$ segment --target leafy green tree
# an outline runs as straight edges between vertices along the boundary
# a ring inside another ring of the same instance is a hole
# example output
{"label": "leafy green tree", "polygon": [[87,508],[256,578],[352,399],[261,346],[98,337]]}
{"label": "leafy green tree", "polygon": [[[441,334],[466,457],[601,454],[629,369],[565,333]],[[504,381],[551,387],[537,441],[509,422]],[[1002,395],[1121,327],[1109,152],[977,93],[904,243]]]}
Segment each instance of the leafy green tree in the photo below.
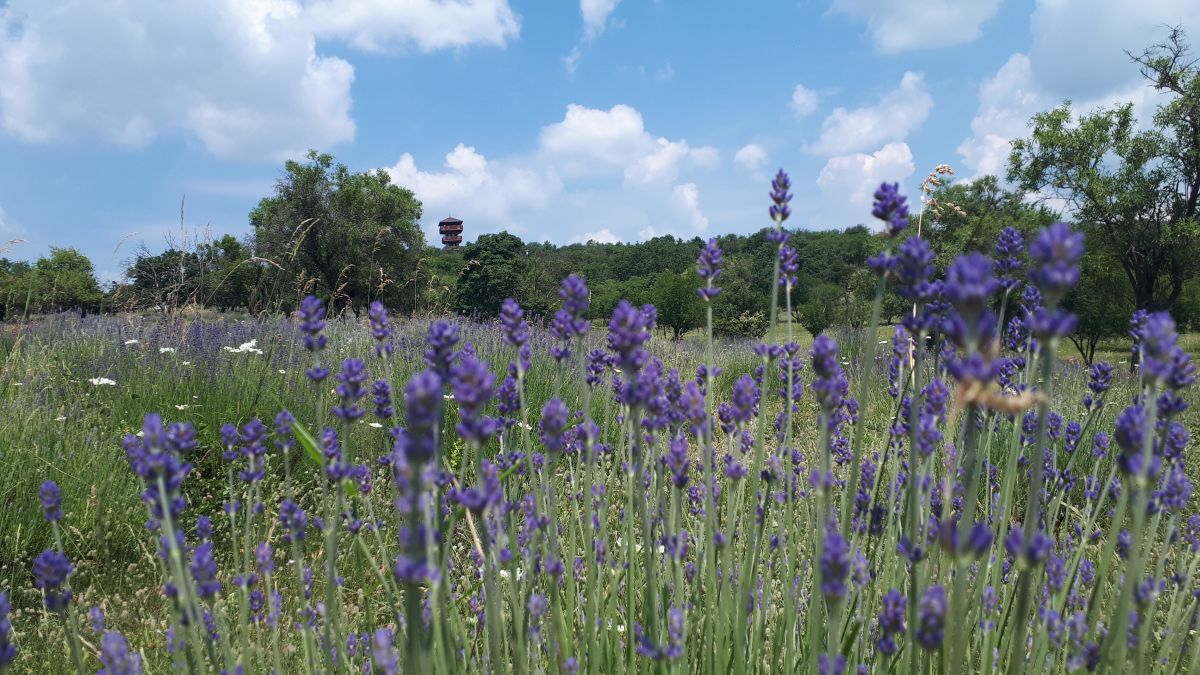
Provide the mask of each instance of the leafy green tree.
{"label": "leafy green tree", "polygon": [[251,249],[231,235],[227,234],[216,240],[199,244],[195,255],[200,269],[200,278],[198,282],[198,300],[207,306],[213,306],[222,311],[240,308],[249,308],[262,271],[261,265],[253,261]]}
{"label": "leafy green tree", "polygon": [[1195,253],[1200,234],[1200,66],[1190,57],[1182,29],[1173,29],[1166,41],[1133,58],[1150,84],[1171,98],[1157,109],[1152,130],[1138,131],[1131,103],[1074,116],[1069,102],[1033,117],[1031,137],[1014,141],[1007,177],[1023,190],[1056,197],[1066,203],[1086,232],[1090,246],[1103,248],[1118,262],[1129,283],[1137,307],[1154,311],[1169,308],[1179,297],[1186,282],[1200,272],[1200,257]]}
{"label": "leafy green tree", "polygon": [[657,321],[660,326],[671,330],[673,339],[678,340],[685,333],[705,325],[706,315],[703,304],[697,293],[698,284],[696,275],[690,271],[675,273],[667,271],[655,276],[653,285],[650,290],[650,301],[657,309]]}
{"label": "leafy green tree", "polygon": [[263,199],[250,214],[257,255],[273,262],[301,284],[297,290],[311,290],[330,297],[333,310],[346,307],[358,312],[373,299],[380,298],[394,310],[405,312],[413,311],[425,285],[417,275],[425,241],[418,225],[422,207],[411,191],[391,183],[388,173],[381,171],[351,172],[345,165],[335,164],[332,155],[310,151],[305,162],[287,161],[273,196]]}
{"label": "leafy green tree", "polygon": [[810,290],[806,301],[794,309],[795,318],[811,335],[815,336],[823,332],[836,322],[839,306],[845,299],[845,290],[831,283],[821,283]]}
{"label": "leafy green tree", "polygon": [[460,312],[485,316],[497,315],[504,299],[510,297],[520,299],[521,284],[528,264],[525,245],[520,238],[507,232],[502,232],[495,234],[483,234],[463,249],[462,266],[457,280],[455,292],[455,309]]}
{"label": "leafy green tree", "polygon": [[925,221],[926,235],[937,255],[937,267],[945,270],[956,256],[967,251],[978,251],[991,254],[1001,230],[1012,226],[1028,240],[1040,230],[1054,221],[1058,215],[1045,206],[1028,202],[1022,191],[1004,189],[996,176],[986,175],[969,182],[944,184],[934,191]]}
{"label": "leafy green tree", "polygon": [[49,312],[76,310],[83,312],[96,311],[104,296],[94,275],[94,267],[91,260],[74,248],[51,247],[49,257],[41,257],[34,264],[29,274],[34,305],[38,311]]}
{"label": "leafy green tree", "polygon": [[1078,321],[1076,329],[1069,337],[1085,362],[1090,365],[1093,361],[1098,344],[1102,339],[1123,336],[1127,332],[1129,318],[1135,309],[1127,281],[1119,269],[1103,251],[1086,253],[1081,261],[1080,281],[1064,300],[1065,308],[1077,315]]}

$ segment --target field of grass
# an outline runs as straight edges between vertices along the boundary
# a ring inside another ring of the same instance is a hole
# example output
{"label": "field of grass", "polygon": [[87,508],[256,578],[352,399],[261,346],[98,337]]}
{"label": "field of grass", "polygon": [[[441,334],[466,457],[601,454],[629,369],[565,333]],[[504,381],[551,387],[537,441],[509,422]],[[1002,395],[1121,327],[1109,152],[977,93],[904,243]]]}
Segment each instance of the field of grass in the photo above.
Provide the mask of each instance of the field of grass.
{"label": "field of grass", "polygon": [[[719,505],[708,521],[699,437],[678,419],[646,431],[646,491],[630,484],[629,408],[612,401],[609,379],[593,392],[581,382],[579,361],[550,359],[551,334],[535,326],[531,332],[532,366],[525,381],[527,434],[518,424],[482,449],[484,456],[503,463],[503,451],[538,449],[538,418],[546,401],[557,397],[598,424],[596,461],[569,454],[539,470],[504,475],[507,506],[472,520],[451,514],[442,535],[448,563],[445,614],[431,620],[426,665],[502,670],[615,672],[630,668],[714,672],[789,672],[814,666],[818,655],[839,653],[877,673],[918,664],[935,672],[947,666],[933,650],[916,661],[913,641],[891,658],[877,645],[882,597],[889,586],[903,590],[907,573],[893,550],[909,516],[899,497],[881,536],[851,531],[855,581],[844,603],[814,603],[824,540],[813,525],[821,499],[846,500],[860,466],[844,455],[832,458],[837,485],[828,495],[808,483],[831,439],[821,432],[819,403],[808,390],[779,434],[769,428],[783,408],[776,360],[767,367],[754,420],[714,434],[719,475],[723,453],[774,473],[771,480],[719,478]],[[211,606],[247,671],[323,669],[296,631],[284,630],[282,647],[266,622],[247,622],[234,575],[249,570],[249,538],[235,551],[238,529],[222,516],[233,468],[222,460],[220,425],[258,418],[269,426],[280,410],[289,410],[315,433],[329,418],[334,378],[314,387],[302,373],[313,362],[291,320],[59,316],[1,329],[0,355],[0,589],[10,591],[19,656],[15,672],[68,672],[72,667],[61,618],[45,611],[31,574],[31,560],[56,540],[38,502],[39,485],[53,479],[63,490],[63,550],[74,565],[74,607],[103,609],[107,629],[121,631],[152,673],[195,663],[198,656],[169,656],[164,635],[178,617],[159,589],[165,575],[121,438],[138,432],[148,411],[194,426],[198,442],[184,490],[189,501],[181,526],[191,540],[198,514],[213,517],[224,593]],[[370,415],[338,428],[345,461],[371,466],[373,490],[347,498],[351,516],[379,522],[376,535],[336,532],[341,584],[329,597],[319,569],[328,551],[319,529],[311,533],[302,557],[316,570],[315,597],[336,598],[341,643],[360,635],[362,648],[346,647],[337,669],[370,667],[369,632],[388,625],[402,647],[401,579],[389,580],[404,519],[396,517],[389,469],[376,460],[393,448],[388,426]],[[876,502],[884,504],[897,475],[896,401],[887,391],[890,328],[873,338],[839,333],[842,366],[860,408],[835,434],[873,462]],[[987,411],[981,436],[962,429],[963,408],[951,401],[942,425],[946,441],[925,468],[936,486],[959,461],[954,450],[974,441],[997,472],[985,490],[1001,503],[980,505],[995,536],[1019,525],[1028,490],[1009,456],[1023,447],[1005,415]],[[299,616],[311,605],[298,599],[294,557],[279,540],[278,500],[290,494],[313,515],[323,514],[332,493],[317,464],[293,450],[290,483],[285,487],[281,453],[269,452],[260,493],[264,514],[244,521],[245,532],[275,543],[285,614]],[[428,319],[394,321],[390,359],[369,358],[374,346],[365,321],[330,320],[324,362],[335,365],[350,357],[365,358],[371,378],[390,381],[401,421],[403,385],[424,368]],[[1100,356],[1116,365],[1107,408],[1091,416],[1079,404],[1089,375],[1068,344],[1061,345],[1048,406],[1066,421],[1088,420],[1089,433],[1106,428],[1134,392],[1127,340],[1103,344]],[[1107,538],[1075,546],[1071,523],[1091,521],[1104,528],[1108,517],[1082,496],[1084,476],[1110,476],[1111,460],[1094,461],[1089,436],[1069,463],[1080,485],[1061,493],[1060,520],[1049,525],[1064,560],[1101,560]],[[938,550],[935,539],[920,566],[926,584],[970,573],[975,594],[995,584],[1007,608],[1014,595],[1002,544],[991,558],[970,565]],[[750,343],[717,341],[711,409],[736,399],[735,382],[764,364]],[[707,341],[695,333],[676,343],[656,332],[646,347],[686,382],[706,359]],[[496,324],[465,323],[461,334],[499,380],[515,353]],[[1030,657],[1058,670],[1080,656],[1104,623],[1074,642],[1045,644],[1045,623],[1034,614]],[[464,485],[480,478],[473,449],[451,430],[445,436],[440,463]],[[665,462],[672,437],[689,438],[690,490],[673,489]],[[546,515],[542,484],[559,493],[549,529],[531,529],[520,502],[524,494]],[[994,632],[978,630],[968,639],[971,669],[990,670]],[[494,562],[495,575],[476,571],[481,537],[504,547],[516,562]],[[651,561],[643,528],[658,545],[682,532],[691,551]],[[502,587],[500,627],[483,620],[484,585]],[[85,668],[99,668],[100,635],[84,626],[80,632]],[[1188,563],[1151,542],[1162,578]],[[710,585],[724,573],[738,593],[757,587],[748,604]],[[976,602],[959,611],[974,624],[997,620]],[[602,347],[606,328],[596,324],[575,351]],[[830,625],[816,643],[800,612]],[[1171,631],[1155,628],[1155,649],[1178,646]],[[813,338],[796,326],[793,333],[805,363]],[[1185,616],[1174,598],[1152,621]],[[553,560],[565,562],[566,574],[529,573]],[[579,480],[588,477],[608,491],[588,497]],[[720,531],[730,542],[717,554],[707,542]],[[1177,419],[1195,432],[1197,415],[1190,409]],[[937,495],[923,506],[930,518],[942,508]],[[593,540],[605,542],[609,556],[592,557]],[[635,617],[647,626],[641,642],[633,638]],[[813,375],[807,367],[799,377],[811,390]],[[1026,374],[1029,385],[1046,388],[1035,373]],[[1062,454],[1061,432],[1047,446]],[[746,664],[730,657],[739,651],[753,655]],[[232,663],[230,655],[213,654],[213,663]],[[920,381],[938,375],[927,362]],[[453,426],[455,401],[447,402],[447,418]],[[683,634],[674,612],[687,614]],[[235,498],[251,498],[239,482]],[[538,597],[551,611],[533,609]],[[1095,603],[1117,603],[1101,593]]]}

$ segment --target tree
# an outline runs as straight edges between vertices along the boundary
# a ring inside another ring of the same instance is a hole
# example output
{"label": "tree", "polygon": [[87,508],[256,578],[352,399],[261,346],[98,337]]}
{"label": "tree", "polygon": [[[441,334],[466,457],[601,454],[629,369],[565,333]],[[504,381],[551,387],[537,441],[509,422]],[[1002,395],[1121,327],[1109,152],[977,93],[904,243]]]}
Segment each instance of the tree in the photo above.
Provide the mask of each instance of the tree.
{"label": "tree", "polygon": [[507,232],[501,232],[496,234],[483,234],[463,249],[462,264],[455,290],[456,296],[455,309],[463,313],[490,316],[497,315],[505,298],[521,299],[521,284],[527,264],[525,245],[520,238]]}
{"label": "tree", "polygon": [[845,301],[845,291],[834,284],[828,283],[822,283],[811,289],[805,302],[795,308],[794,315],[797,321],[814,337],[823,332],[835,323],[839,306]]}
{"label": "tree", "polygon": [[1129,319],[1135,309],[1132,296],[1125,277],[1104,251],[1086,253],[1082,259],[1080,280],[1064,300],[1064,307],[1077,315],[1077,326],[1069,338],[1085,362],[1090,365],[1093,361],[1098,344],[1103,339],[1123,336],[1127,333]]}
{"label": "tree", "polygon": [[654,283],[650,290],[651,302],[657,309],[657,324],[671,330],[673,339],[678,341],[682,335],[705,324],[706,316],[703,304],[696,291],[699,285],[696,274],[691,271],[676,273],[666,271],[654,276]]}
{"label": "tree", "polygon": [[1186,282],[1200,271],[1200,258],[1194,251],[1200,236],[1198,201],[1200,197],[1200,68],[1191,57],[1182,31],[1176,27],[1165,41],[1132,58],[1153,87],[1174,96],[1158,108],[1152,130],[1138,132],[1130,103],[1074,117],[1069,102],[1033,117],[1031,137],[1014,141],[1009,163],[1008,178],[1023,190],[1056,197],[1068,205],[1093,246],[1103,247],[1119,264],[1131,288],[1136,307],[1149,310],[1167,309],[1178,299]]}
{"label": "tree", "polygon": [[94,267],[91,260],[74,248],[50,247],[50,258],[42,257],[37,260],[30,271],[31,295],[35,308],[44,312],[75,310],[82,312],[96,311],[104,295],[94,275]]}
{"label": "tree", "polygon": [[996,176],[986,175],[969,182],[944,184],[934,191],[925,219],[927,237],[936,252],[938,268],[945,270],[957,255],[970,251],[978,251],[991,254],[1001,230],[1011,226],[1029,240],[1040,230],[1056,220],[1058,214],[1045,206],[1028,202],[1021,191],[1004,189]]}
{"label": "tree", "polygon": [[348,307],[358,313],[372,299],[379,299],[400,312],[412,312],[424,287],[419,275],[424,239],[418,224],[422,207],[411,191],[391,183],[389,175],[383,171],[352,172],[344,165],[335,163],[331,155],[310,151],[305,162],[287,161],[273,196],[263,199],[250,215],[257,254],[274,262],[313,291],[330,297],[332,308]]}

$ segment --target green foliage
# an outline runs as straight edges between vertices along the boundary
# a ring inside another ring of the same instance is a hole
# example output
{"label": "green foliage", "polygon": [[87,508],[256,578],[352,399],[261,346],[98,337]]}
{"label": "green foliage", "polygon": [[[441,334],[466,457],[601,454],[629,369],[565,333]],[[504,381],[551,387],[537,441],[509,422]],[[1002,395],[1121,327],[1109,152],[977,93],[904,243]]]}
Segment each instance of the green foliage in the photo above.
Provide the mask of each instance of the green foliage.
{"label": "green foliage", "polygon": [[1083,359],[1088,365],[1093,362],[1098,344],[1102,339],[1123,336],[1127,332],[1129,318],[1135,309],[1127,280],[1118,267],[1103,253],[1086,253],[1081,262],[1081,273],[1080,282],[1068,295],[1064,302],[1065,308],[1077,314],[1078,320],[1077,328],[1070,338]]}
{"label": "green foliage", "polygon": [[408,313],[415,310],[424,284],[417,278],[424,239],[418,224],[422,207],[410,190],[391,184],[389,175],[382,171],[351,172],[345,165],[335,164],[333,156],[310,151],[306,162],[286,161],[284,174],[277,183],[274,196],[263,199],[250,215],[257,254],[274,262],[288,278],[300,281],[298,291],[307,290],[331,298],[334,309],[347,306],[357,312],[375,298],[397,311]]}
{"label": "green foliage", "polygon": [[699,328],[705,324],[706,316],[703,302],[697,294],[697,283],[695,274],[691,272],[674,273],[670,272],[662,272],[654,277],[654,281],[650,291],[650,302],[656,306],[658,325],[671,330],[673,339],[678,340],[684,333]]}
{"label": "green foliage", "polygon": [[945,270],[956,255],[970,251],[978,251],[991,255],[1001,229],[1012,227],[1021,233],[1027,242],[1039,230],[1056,220],[1057,214],[1043,205],[1031,204],[1020,190],[1008,190],[1001,186],[996,176],[986,175],[969,182],[945,184],[934,191],[925,218],[926,236],[937,254],[937,267]]}
{"label": "green foliage", "polygon": [[505,298],[521,296],[521,283],[529,264],[524,243],[519,238],[506,232],[495,234],[483,234],[473,243],[464,247],[461,269],[456,286],[455,309],[465,314],[488,316],[496,315]]}
{"label": "green foliage", "polygon": [[1051,195],[1066,203],[1087,235],[1090,247],[1105,251],[1119,263],[1131,286],[1136,307],[1153,310],[1166,309],[1178,299],[1186,282],[1200,273],[1200,257],[1194,254],[1200,235],[1200,65],[1187,57],[1188,48],[1181,30],[1174,29],[1165,43],[1150,48],[1134,59],[1151,85],[1171,98],[1159,107],[1152,130],[1139,131],[1131,103],[1075,116],[1069,102],[1033,117],[1031,137],[1014,141],[1007,175],[1021,190]]}
{"label": "green foliage", "polygon": [[0,302],[5,308],[0,314],[1,319],[10,314],[23,316],[30,313],[48,313],[77,310],[83,313],[98,311],[104,296],[95,277],[93,263],[77,249],[50,247],[50,257],[41,257],[33,265],[0,259]]}
{"label": "green foliage", "polygon": [[831,283],[821,283],[808,291],[808,299],[794,310],[796,321],[811,334],[815,336],[823,332],[835,323],[838,316],[839,306],[845,299],[845,290]]}

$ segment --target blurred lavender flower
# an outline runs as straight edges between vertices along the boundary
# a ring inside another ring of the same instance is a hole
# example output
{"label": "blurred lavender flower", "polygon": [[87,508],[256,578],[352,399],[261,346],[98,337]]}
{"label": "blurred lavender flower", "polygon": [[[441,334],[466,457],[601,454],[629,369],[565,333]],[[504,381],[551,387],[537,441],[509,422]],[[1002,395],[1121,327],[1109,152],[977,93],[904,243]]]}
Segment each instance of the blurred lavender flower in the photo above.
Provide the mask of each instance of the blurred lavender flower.
{"label": "blurred lavender flower", "polygon": [[96,675],[142,675],[142,663],[140,654],[130,649],[126,639],[122,634],[115,631],[106,631],[102,638],[99,657],[103,667]]}
{"label": "blurred lavender flower", "polygon": [[393,635],[391,629],[385,628],[379,628],[373,633],[371,647],[371,675],[398,675],[400,671],[397,653],[393,646]]}
{"label": "blurred lavender flower", "polygon": [[334,389],[340,400],[340,405],[333,407],[330,413],[348,423],[356,421],[367,413],[357,402],[366,395],[365,383],[368,379],[368,374],[365,368],[365,364],[361,359],[349,358],[343,361],[341,369],[337,376],[338,385]]}
{"label": "blurred lavender flower", "polygon": [[279,512],[279,519],[284,529],[283,537],[285,542],[301,541],[305,538],[308,522],[307,514],[300,506],[290,499],[286,498],[280,503]]}
{"label": "blurred lavender flower", "polygon": [[61,492],[57,484],[50,480],[46,480],[42,485],[39,491],[39,500],[43,509],[44,515],[48,522],[57,522],[63,518],[63,512],[61,506]]}
{"label": "blurred lavender flower", "polygon": [[390,419],[394,414],[394,410],[391,398],[391,389],[388,382],[381,379],[374,382],[371,389],[372,399],[374,406],[374,415],[382,420]]}
{"label": "blurred lavender flower", "polygon": [[371,303],[368,314],[371,334],[376,343],[375,352],[377,357],[390,356],[393,352],[394,346],[391,340],[392,332],[390,327],[388,314],[382,302],[376,300]]}
{"label": "blurred lavender flower", "polygon": [[877,641],[877,646],[881,652],[887,655],[895,654],[898,650],[896,635],[903,634],[906,630],[905,618],[907,607],[907,600],[903,594],[893,588],[888,591],[882,600],[880,613],[878,617],[879,637]]}
{"label": "blurred lavender flower", "polygon": [[544,406],[541,419],[538,426],[539,434],[547,452],[553,454],[562,452],[566,444],[565,433],[568,423],[569,413],[565,404],[559,398],[552,398]]}
{"label": "blurred lavender flower", "polygon": [[796,276],[799,270],[799,262],[798,255],[795,249],[787,244],[785,244],[779,248],[780,264],[780,285],[787,287],[795,287],[798,281]]}
{"label": "blurred lavender flower", "polygon": [[1022,258],[1024,251],[1024,242],[1020,233],[1012,227],[1005,227],[1000,233],[995,248],[995,258],[993,264],[993,269],[1000,282],[1000,286],[1008,293],[1014,291],[1020,284],[1019,276],[1023,270]]}
{"label": "blurred lavender flower", "polygon": [[945,589],[939,585],[934,585],[927,588],[920,601],[919,608],[919,624],[916,629],[915,638],[919,645],[928,650],[937,650],[942,646],[946,624],[948,605]]}
{"label": "blurred lavender flower", "polygon": [[788,205],[792,197],[789,191],[791,184],[788,176],[781,168],[772,181],[770,196],[773,203],[769,210],[770,217],[779,226],[790,216],[790,209]]}
{"label": "blurred lavender flower", "polygon": [[263,479],[265,475],[265,463],[267,427],[256,416],[242,427],[239,438],[242,448],[242,452],[247,460],[247,468],[239,471],[239,479],[249,483],[254,483]]}
{"label": "blurred lavender flower", "polygon": [[221,591],[222,583],[217,579],[218,569],[213,553],[213,542],[203,542],[193,550],[190,568],[196,587],[197,595],[204,599],[212,599]]}
{"label": "blurred lavender flower", "polygon": [[317,352],[323,350],[327,344],[327,338],[322,332],[326,326],[325,316],[326,312],[322,302],[314,296],[308,295],[301,303],[299,310],[299,328],[306,334],[303,342],[306,349],[311,352]]}
{"label": "blurred lavender flower", "polygon": [[430,324],[427,335],[428,349],[425,353],[425,362],[430,369],[439,379],[439,388],[442,381],[448,381],[456,347],[460,338],[460,332],[459,327],[444,320],[436,320]]}
{"label": "blurred lavender flower", "polygon": [[407,458],[414,462],[427,462],[433,458],[436,450],[436,440],[434,435],[441,406],[442,382],[437,373],[430,369],[417,374],[410,380],[405,389],[405,404],[408,427],[398,440]]}
{"label": "blurred lavender flower", "polygon": [[907,200],[899,191],[899,184],[883,182],[875,192],[872,215],[887,224],[887,232],[889,236],[894,237],[909,226]]}
{"label": "blurred lavender flower", "polygon": [[697,290],[700,297],[706,300],[711,300],[719,295],[721,289],[713,285],[721,275],[721,268],[723,264],[723,255],[716,238],[710,238],[707,243],[701,250],[698,261],[697,275],[707,284]]}
{"label": "blurred lavender flower", "polygon": [[571,355],[570,341],[574,338],[583,336],[590,326],[590,322],[584,317],[590,305],[589,291],[583,279],[577,275],[571,273],[562,283],[559,294],[563,304],[561,309],[556,312],[551,323],[550,332],[560,343],[551,348],[551,353],[556,361],[562,361]]}
{"label": "blurred lavender flower", "polygon": [[1057,222],[1040,231],[1029,247],[1030,264],[1029,275],[1030,280],[1039,290],[1046,305],[1057,305],[1071,288],[1078,282],[1080,273],[1079,262],[1083,254],[1083,234],[1072,232],[1068,223]]}
{"label": "blurred lavender flower", "polygon": [[10,619],[11,608],[7,592],[0,592],[0,673],[13,663],[18,653],[18,647],[13,642],[13,629]]}
{"label": "blurred lavender flower", "polygon": [[847,591],[846,579],[849,572],[850,560],[850,546],[830,520],[824,539],[821,557],[819,563],[821,576],[820,589],[825,598],[830,601],[837,601],[843,599]]}
{"label": "blurred lavender flower", "polygon": [[33,564],[34,586],[43,591],[46,609],[53,613],[61,613],[66,611],[72,597],[71,589],[65,587],[68,579],[74,568],[64,554],[54,549],[47,549],[36,557]]}
{"label": "blurred lavender flower", "polygon": [[460,421],[457,427],[458,433],[466,440],[477,443],[484,443],[498,430],[498,423],[493,419],[485,416],[481,413],[494,393],[495,377],[487,368],[487,364],[478,360],[474,355],[466,354],[452,370],[451,377],[452,390],[459,407]]}
{"label": "blurred lavender flower", "polygon": [[524,312],[517,302],[511,298],[506,298],[502,304],[499,316],[504,341],[511,346],[519,348],[526,344],[529,339],[529,326],[524,317]]}

